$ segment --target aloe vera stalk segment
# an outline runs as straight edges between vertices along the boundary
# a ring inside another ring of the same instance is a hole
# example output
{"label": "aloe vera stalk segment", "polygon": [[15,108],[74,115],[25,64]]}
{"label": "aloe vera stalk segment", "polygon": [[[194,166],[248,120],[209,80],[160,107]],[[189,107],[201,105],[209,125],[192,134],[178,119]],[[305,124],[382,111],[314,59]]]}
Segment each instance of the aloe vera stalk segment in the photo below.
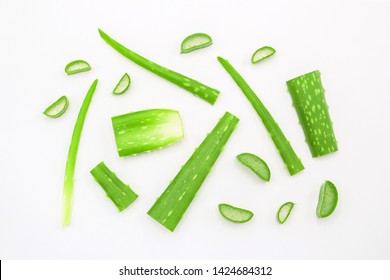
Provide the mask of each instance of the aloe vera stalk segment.
{"label": "aloe vera stalk segment", "polygon": [[113,94],[118,95],[120,95],[126,92],[130,86],[131,82],[131,78],[130,77],[126,72],[121,78],[115,87],[113,91]]}
{"label": "aloe vera stalk segment", "polygon": [[318,218],[325,218],[331,215],[334,211],[337,205],[338,201],[338,192],[336,187],[333,183],[329,181],[325,181],[322,185],[320,191],[319,198],[317,206],[316,215],[317,213]]}
{"label": "aloe vera stalk segment", "polygon": [[65,71],[67,75],[71,75],[79,73],[84,72],[91,70],[91,67],[86,61],[82,60],[76,60],[67,64],[65,68]]}
{"label": "aloe vera stalk segment", "polygon": [[188,36],[182,41],[181,46],[181,53],[188,53],[201,48],[204,48],[211,45],[213,42],[212,43],[212,39],[208,34],[202,33],[195,33]]}
{"label": "aloe vera stalk segment", "polygon": [[292,202],[286,202],[278,209],[277,216],[277,220],[279,224],[283,224],[288,218],[291,213],[292,210],[295,204]]}
{"label": "aloe vera stalk segment", "polygon": [[182,124],[180,115],[178,111],[167,109],[151,109],[147,110],[139,111],[118,116],[112,117],[112,122],[117,149],[119,156],[125,156],[132,155],[161,148],[170,144],[184,137]]}
{"label": "aloe vera stalk segment", "polygon": [[328,109],[328,106],[325,99],[325,91],[322,85],[320,74],[318,70],[300,76],[286,82],[293,101],[293,104],[296,110],[308,144],[313,158],[331,153],[338,151],[338,147]]}
{"label": "aloe vera stalk segment", "polygon": [[256,155],[249,153],[242,153],[237,156],[238,161],[242,163],[245,166],[254,172],[258,177],[267,182],[270,180],[271,173],[269,168],[265,161],[260,158]]}
{"label": "aloe vera stalk segment", "polygon": [[63,220],[62,218],[63,227],[69,225],[71,220],[71,211],[73,194],[74,184],[74,176],[76,160],[79,145],[82,131],[90,103],[96,88],[98,82],[97,78],[92,84],[88,91],[80,109],[75,125],[73,132],[68,154],[66,165],[65,175],[64,179],[63,198]]}
{"label": "aloe vera stalk segment", "polygon": [[239,119],[227,111],[213,129],[207,136],[189,159],[159,198],[157,200],[147,214],[169,230],[173,232],[180,221],[209,173],[239,121]]}
{"label": "aloe vera stalk segment", "polygon": [[252,219],[253,215],[254,215],[251,211],[233,206],[228,204],[219,204],[218,207],[221,214],[224,218],[232,222],[237,223],[243,223],[247,222]]}
{"label": "aloe vera stalk segment", "polygon": [[265,47],[260,48],[254,52],[254,53],[252,56],[252,64],[258,63],[259,62],[275,54],[277,52],[272,47],[268,46],[263,46]]}
{"label": "aloe vera stalk segment", "polygon": [[104,162],[100,162],[95,168],[93,168],[90,172],[95,179],[98,184],[103,188],[106,193],[107,197],[111,199],[118,209],[119,213],[125,209],[137,199],[138,195],[131,189],[129,185],[124,184],[116,175],[116,174],[107,167]]}
{"label": "aloe vera stalk segment", "polygon": [[118,52],[127,58],[140,66],[161,77],[190,92],[196,96],[201,98],[213,105],[217,99],[219,94],[219,91],[181,74],[166,68],[155,63],[128,49],[113,39],[101,30],[99,28],[99,33],[102,39]]}
{"label": "aloe vera stalk segment", "polygon": [[303,170],[304,167],[301,161],[293,149],[277,123],[255,93],[243,78],[227,60],[220,57],[218,57],[218,60],[240,88],[251,104],[259,116],[271,137],[283,160],[290,174],[290,175],[294,175]]}
{"label": "aloe vera stalk segment", "polygon": [[51,118],[57,118],[64,114],[68,107],[69,103],[69,102],[66,96],[62,96],[52,104],[46,108],[47,109],[42,113]]}

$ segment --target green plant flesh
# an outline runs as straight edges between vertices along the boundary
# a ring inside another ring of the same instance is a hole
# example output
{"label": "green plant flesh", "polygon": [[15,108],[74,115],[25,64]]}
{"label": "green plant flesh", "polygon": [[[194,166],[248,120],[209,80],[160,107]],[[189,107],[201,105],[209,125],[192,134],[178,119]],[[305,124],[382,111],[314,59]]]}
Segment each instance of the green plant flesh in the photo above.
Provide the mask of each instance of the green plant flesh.
{"label": "green plant flesh", "polygon": [[225,69],[235,81],[254,108],[261,119],[266,128],[270,135],[282,158],[290,174],[293,175],[303,170],[304,166],[292,148],[289,141],[288,141],[277,123],[263,104],[254,92],[238,72],[234,68],[228,61],[218,56],[219,61]]}
{"label": "green plant flesh", "polygon": [[119,95],[125,93],[128,89],[131,83],[131,79],[129,75],[126,73],[125,73],[120,80],[116,86],[113,91],[113,94]]}
{"label": "green plant flesh", "polygon": [[214,104],[218,97],[219,91],[215,89],[209,87],[197,81],[187,77],[181,74],[161,66],[151,61],[128,49],[113,39],[101,30],[99,29],[100,35],[104,41],[121,54],[127,58],[140,66],[165,79],[171,82],[201,98],[211,104]]}
{"label": "green plant flesh", "polygon": [[271,174],[268,166],[264,160],[253,154],[249,153],[242,153],[237,156],[238,161],[240,162],[251,170],[259,177],[263,180],[268,182],[270,179]]}
{"label": "green plant flesh", "polygon": [[294,106],[296,110],[306,138],[306,141],[310,148],[312,156],[316,157],[331,153],[338,150],[337,142],[334,133],[324,93],[326,93],[322,85],[321,79],[319,71],[314,71],[288,81],[287,82],[288,89],[292,98]]}
{"label": "green plant flesh", "polygon": [[288,218],[295,204],[292,202],[286,202],[278,209],[277,216],[277,220],[279,224],[283,224]]}
{"label": "green plant flesh", "polygon": [[64,114],[67,109],[69,104],[68,100],[66,96],[63,96],[61,97],[48,107],[47,107],[43,113],[44,114],[47,116],[51,118],[57,118]]}
{"label": "green plant flesh", "polygon": [[130,186],[125,184],[106,166],[104,162],[100,162],[95,168],[93,168],[90,172],[95,179],[98,184],[103,188],[106,193],[107,197],[111,199],[121,213],[125,209],[139,197],[135,192],[131,190]]}
{"label": "green plant flesh", "polygon": [[265,59],[266,58],[271,56],[276,53],[275,49],[272,49],[274,48],[267,46],[265,46],[261,48],[257,50],[256,50],[252,56],[252,63],[254,64],[260,61]]}
{"label": "green plant flesh", "polygon": [[316,211],[317,215],[319,218],[323,218],[327,217],[333,213],[337,205],[338,201],[338,193],[337,189],[333,183],[329,181],[324,181],[326,182],[322,184],[320,191],[319,198]]}
{"label": "green plant flesh", "polygon": [[136,154],[161,148],[174,142],[184,137],[181,119],[178,111],[166,109],[151,109],[142,111],[134,112],[118,116],[112,118],[112,122],[117,149],[119,156],[124,156]]}
{"label": "green plant flesh", "polygon": [[149,215],[162,225],[171,231],[175,229],[206,178],[223,149],[230,136],[234,130],[239,120],[238,118],[228,112],[226,112],[211,132],[207,136],[201,144],[195,151],[166,189],[154,204],[148,212]]}
{"label": "green plant flesh", "polygon": [[76,60],[67,64],[65,68],[65,71],[67,75],[71,75],[76,74],[81,72],[85,72],[91,70],[91,68],[89,64],[86,61],[82,60]]}
{"label": "green plant flesh", "polygon": [[232,222],[237,223],[243,223],[248,222],[252,218],[254,214],[251,211],[244,209],[236,207],[226,204],[219,204],[219,210],[222,216],[226,219]]}
{"label": "green plant flesh", "polygon": [[73,193],[74,183],[74,176],[76,160],[77,153],[82,131],[86,116],[89,106],[99,80],[95,80],[89,89],[83,102],[78,115],[73,132],[68,154],[66,165],[65,175],[64,179],[63,200],[63,226],[69,225],[71,220],[71,210]]}
{"label": "green plant flesh", "polygon": [[204,48],[211,45],[212,43],[212,38],[208,35],[204,33],[196,33],[186,37],[182,42],[181,45],[181,53],[186,53],[202,48]]}

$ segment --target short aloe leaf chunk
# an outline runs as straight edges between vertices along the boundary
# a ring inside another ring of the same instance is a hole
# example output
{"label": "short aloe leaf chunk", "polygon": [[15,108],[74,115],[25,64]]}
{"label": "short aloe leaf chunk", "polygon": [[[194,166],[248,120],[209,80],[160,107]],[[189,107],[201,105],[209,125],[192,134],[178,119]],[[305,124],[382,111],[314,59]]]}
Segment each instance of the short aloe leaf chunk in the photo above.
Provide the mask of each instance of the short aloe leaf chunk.
{"label": "short aloe leaf chunk", "polygon": [[225,145],[233,132],[239,120],[238,118],[228,112],[226,112],[213,129],[207,136],[195,151],[166,189],[157,200],[147,214],[169,230],[173,232],[180,221],[196,195],[217,159],[221,153]]}
{"label": "short aloe leaf chunk", "polygon": [[120,95],[126,92],[129,88],[131,83],[131,79],[129,75],[126,72],[119,81],[115,88],[114,87],[113,94],[118,95]]}
{"label": "short aloe leaf chunk", "polygon": [[125,209],[137,199],[138,195],[131,189],[129,185],[124,184],[116,175],[116,174],[107,167],[104,162],[100,162],[95,168],[93,168],[90,172],[95,179],[97,183],[101,186],[106,193],[107,197],[111,199],[118,209],[119,213]]}
{"label": "short aloe leaf chunk", "polygon": [[270,170],[266,162],[256,155],[249,153],[242,153],[237,156],[238,161],[240,162],[254,172],[258,177],[267,182],[270,180],[270,176],[271,176]]}
{"label": "short aloe leaf chunk", "polygon": [[277,216],[277,220],[279,224],[283,224],[288,218],[295,204],[292,202],[286,202],[278,209]]}
{"label": "short aloe leaf chunk", "polygon": [[275,54],[277,52],[272,47],[268,46],[263,46],[265,47],[260,48],[254,52],[254,53],[252,56],[252,63],[254,64],[259,62]]}
{"label": "short aloe leaf chunk", "polygon": [[195,33],[188,36],[182,41],[181,46],[181,53],[188,53],[198,49],[204,48],[211,45],[212,43],[212,38],[208,35],[204,33]]}
{"label": "short aloe leaf chunk", "polygon": [[232,222],[237,223],[243,223],[247,222],[252,219],[253,215],[254,215],[251,211],[226,204],[219,204],[218,207],[221,214],[224,218]]}
{"label": "short aloe leaf chunk", "polygon": [[327,103],[325,99],[325,91],[322,84],[319,70],[311,72],[287,81],[288,88],[305,135],[306,141],[308,144],[313,158],[331,153],[336,152],[338,147],[328,109]]}
{"label": "short aloe leaf chunk", "polygon": [[91,70],[91,66],[86,61],[82,60],[76,60],[67,64],[65,68],[65,71],[67,75],[71,75],[79,73],[84,72]]}
{"label": "short aloe leaf chunk", "polygon": [[119,156],[127,156],[162,148],[163,147],[173,143],[184,137],[181,119],[179,112],[175,110],[165,109],[150,109],[148,110],[138,111],[118,116],[112,117],[112,124],[114,132],[117,149]]}
{"label": "short aloe leaf chunk", "polygon": [[338,192],[336,187],[333,183],[329,181],[325,181],[322,185],[320,191],[319,198],[316,211],[318,218],[325,218],[331,215],[334,211],[337,205],[338,201]]}
{"label": "short aloe leaf chunk", "polygon": [[69,103],[68,99],[66,96],[62,96],[52,104],[46,108],[43,114],[51,118],[57,118],[64,114],[66,111],[68,107]]}

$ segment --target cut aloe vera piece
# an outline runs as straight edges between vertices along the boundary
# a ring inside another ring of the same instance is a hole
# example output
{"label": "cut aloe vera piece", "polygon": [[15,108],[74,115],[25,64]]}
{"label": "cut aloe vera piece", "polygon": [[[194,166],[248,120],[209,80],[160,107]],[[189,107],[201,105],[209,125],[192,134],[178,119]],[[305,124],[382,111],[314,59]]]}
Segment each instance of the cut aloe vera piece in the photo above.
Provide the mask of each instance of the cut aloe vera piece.
{"label": "cut aloe vera piece", "polygon": [[148,215],[172,232],[181,220],[187,209],[193,200],[217,159],[221,153],[224,147],[234,130],[240,120],[228,112],[226,112],[211,132],[207,136],[179,172],[148,212]]}
{"label": "cut aloe vera piece", "polygon": [[328,109],[328,106],[325,99],[325,91],[322,85],[321,79],[319,71],[314,71],[288,81],[287,82],[288,89],[292,98],[294,106],[296,110],[305,135],[306,141],[308,144],[313,158],[338,151],[338,147]]}
{"label": "cut aloe vera piece", "polygon": [[219,204],[218,207],[221,214],[224,218],[232,222],[237,223],[243,223],[247,222],[252,219],[253,215],[254,215],[251,211],[226,204]]}
{"label": "cut aloe vera piece", "polygon": [[85,72],[91,70],[91,68],[89,64],[86,61],[82,60],[76,60],[67,64],[65,68],[65,71],[67,75],[71,75],[76,74],[81,72]]}
{"label": "cut aloe vera piece", "polygon": [[261,48],[257,50],[256,50],[252,56],[252,63],[254,64],[259,62],[275,54],[277,52],[272,47],[268,46],[265,46]]}
{"label": "cut aloe vera piece", "polygon": [[278,209],[277,216],[277,220],[279,224],[283,224],[288,218],[295,204],[292,202],[286,202]]}
{"label": "cut aloe vera piece", "polygon": [[204,48],[211,45],[212,43],[212,38],[208,35],[204,33],[195,33],[188,36],[182,41],[181,46],[181,53],[188,53],[201,48]]}
{"label": "cut aloe vera piece", "polygon": [[325,218],[331,215],[334,211],[337,205],[338,201],[338,192],[336,187],[333,183],[329,181],[325,181],[322,185],[320,190],[319,199],[316,212],[318,217],[321,218]]}
{"label": "cut aloe vera piece", "polygon": [[90,172],[95,179],[97,183],[101,186],[106,193],[107,197],[111,199],[118,209],[119,213],[125,209],[137,199],[138,195],[131,189],[129,185],[124,184],[116,175],[116,174],[107,167],[104,162],[100,162],[95,168],[93,168]]}
{"label": "cut aloe vera piece", "polygon": [[237,156],[238,161],[240,162],[254,172],[257,176],[263,180],[268,182],[270,179],[271,174],[268,166],[265,161],[260,158],[256,155],[249,153],[242,153]]}
{"label": "cut aloe vera piece", "polygon": [[43,113],[44,114],[49,117],[52,118],[57,118],[64,114],[68,107],[69,103],[69,102],[66,96],[63,96],[61,97],[48,107],[47,107]]}
{"label": "cut aloe vera piece", "polygon": [[113,94],[120,95],[126,92],[130,86],[131,82],[131,80],[130,76],[126,73],[125,73],[120,80],[116,86],[113,91]]}
{"label": "cut aloe vera piece", "polygon": [[112,118],[112,123],[114,131],[117,149],[119,156],[135,155],[136,154],[161,148],[170,144],[184,137],[182,124],[180,115],[178,111],[167,109],[150,109],[148,110],[134,112],[118,116]]}

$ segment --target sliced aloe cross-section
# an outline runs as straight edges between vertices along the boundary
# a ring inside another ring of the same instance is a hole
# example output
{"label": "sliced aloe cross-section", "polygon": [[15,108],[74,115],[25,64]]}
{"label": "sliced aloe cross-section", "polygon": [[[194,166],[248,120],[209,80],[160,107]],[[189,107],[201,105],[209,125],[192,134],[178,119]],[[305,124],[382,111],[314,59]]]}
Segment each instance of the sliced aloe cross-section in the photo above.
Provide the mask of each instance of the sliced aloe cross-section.
{"label": "sliced aloe cross-section", "polygon": [[259,62],[275,54],[277,52],[272,47],[268,46],[263,46],[265,47],[260,48],[254,52],[254,53],[252,56],[252,63],[254,64]]}
{"label": "sliced aloe cross-section", "polygon": [[113,91],[113,94],[118,95],[120,95],[126,92],[129,88],[131,83],[131,79],[129,75],[126,72],[121,78],[116,86]]}
{"label": "sliced aloe cross-section", "polygon": [[188,36],[182,41],[181,46],[181,53],[186,53],[191,52],[198,49],[204,48],[211,45],[212,43],[212,38],[208,35],[204,33],[195,33]]}
{"label": "sliced aloe cross-section", "polygon": [[86,61],[82,60],[76,60],[67,64],[65,68],[65,71],[67,75],[71,75],[76,74],[81,72],[85,72],[91,70],[91,66]]}
{"label": "sliced aloe cross-section", "polygon": [[256,155],[249,153],[242,153],[237,156],[238,161],[240,162],[254,172],[257,176],[263,180],[268,182],[270,179],[271,174],[268,166],[265,161],[260,158]]}
{"label": "sliced aloe cross-section", "polygon": [[51,118],[57,118],[64,114],[68,107],[69,103],[69,102],[66,96],[62,96],[52,104],[46,108],[47,109],[42,113]]}
{"label": "sliced aloe cross-section", "polygon": [[219,210],[222,216],[226,219],[232,222],[237,223],[243,223],[247,222],[252,219],[253,215],[254,215],[251,211],[233,206],[228,204],[219,204]]}
{"label": "sliced aloe cross-section", "polygon": [[288,218],[295,204],[292,202],[285,202],[278,210],[277,215],[277,219],[278,223],[283,224]]}

